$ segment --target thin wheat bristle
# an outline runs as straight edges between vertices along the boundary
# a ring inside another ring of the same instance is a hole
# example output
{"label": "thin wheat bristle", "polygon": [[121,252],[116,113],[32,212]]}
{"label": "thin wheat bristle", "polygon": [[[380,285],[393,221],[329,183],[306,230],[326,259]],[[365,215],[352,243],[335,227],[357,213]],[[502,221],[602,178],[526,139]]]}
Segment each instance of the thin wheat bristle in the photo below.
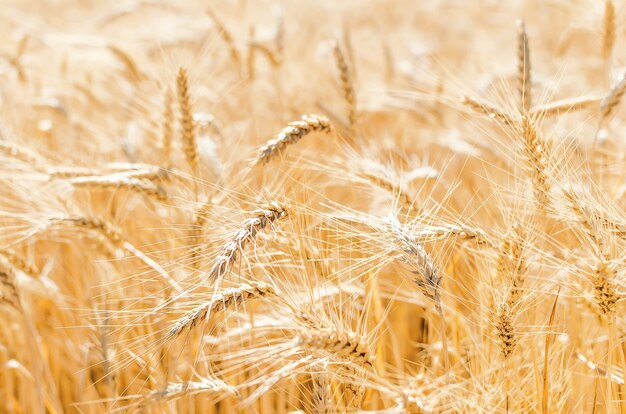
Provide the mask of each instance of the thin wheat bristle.
{"label": "thin wheat bristle", "polygon": [[531,172],[530,172],[533,185],[533,192],[536,201],[541,208],[548,208],[551,203],[551,185],[550,178],[548,174],[548,144],[540,137],[534,124],[525,114],[522,118],[522,132],[524,152]]}
{"label": "thin wheat bristle", "polygon": [[197,168],[198,160],[196,134],[189,89],[189,80],[186,68],[181,67],[178,72],[176,81],[179,110],[180,112],[181,138],[184,156],[187,162],[193,171]]}
{"label": "thin wheat bristle", "polygon": [[213,265],[207,276],[212,280],[218,280],[222,278],[237,259],[238,255],[245,250],[246,245],[251,241],[255,239],[257,233],[262,230],[268,225],[286,216],[287,214],[286,210],[277,204],[272,203],[262,209],[255,211],[254,216],[244,220],[239,229],[234,233],[233,238],[220,247],[220,254],[215,260]]}
{"label": "thin wheat bristle", "polygon": [[463,96],[461,99],[461,103],[471,109],[475,112],[486,116],[491,119],[495,120],[505,125],[510,125],[514,124],[513,119],[496,108],[484,102],[480,102],[474,98],[467,96]]}
{"label": "thin wheat bristle", "polygon": [[351,136],[355,136],[357,129],[357,104],[353,81],[352,73],[344,54],[338,43],[335,43],[333,47],[333,52],[336,65],[339,71],[341,85],[343,96],[347,106],[347,110],[348,124],[349,122]]}
{"label": "thin wheat bristle", "polygon": [[608,61],[611,58],[614,46],[616,34],[616,23],[615,8],[612,0],[605,0],[604,5],[604,13],[602,37],[602,55],[604,59]]}
{"label": "thin wheat bristle", "polygon": [[518,66],[518,89],[520,94],[521,104],[521,113],[526,114],[530,112],[532,105],[532,99],[531,92],[532,88],[531,69],[531,64],[528,39],[524,22],[520,20],[517,22],[518,32],[518,46],[517,50]]}
{"label": "thin wheat bristle", "polygon": [[332,391],[329,376],[326,372],[312,374],[312,398],[311,398],[314,411],[317,414],[330,414],[332,407]]}
{"label": "thin wheat bristle", "polygon": [[246,302],[254,299],[272,296],[276,296],[277,292],[272,286],[262,282],[256,283],[244,284],[235,288],[228,288],[212,297],[209,301],[197,307],[188,313],[177,322],[168,333],[167,338],[175,337],[179,335],[184,331],[192,329],[213,313],[223,311],[227,309],[239,307]]}
{"label": "thin wheat bristle", "polygon": [[307,135],[314,132],[329,133],[333,131],[332,125],[327,117],[318,115],[310,114],[312,115],[304,115],[301,120],[290,123],[284,128],[272,139],[259,149],[258,154],[254,163],[257,164],[264,164],[268,162],[283,151],[289,145],[295,144]]}

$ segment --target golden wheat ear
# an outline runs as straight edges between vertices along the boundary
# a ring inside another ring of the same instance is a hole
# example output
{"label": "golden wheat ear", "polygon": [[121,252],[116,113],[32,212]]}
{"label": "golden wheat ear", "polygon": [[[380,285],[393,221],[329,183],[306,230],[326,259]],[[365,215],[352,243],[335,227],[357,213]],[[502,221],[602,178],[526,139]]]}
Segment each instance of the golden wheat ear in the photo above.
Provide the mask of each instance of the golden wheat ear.
{"label": "golden wheat ear", "polygon": [[287,216],[287,212],[284,207],[276,203],[271,203],[266,206],[254,212],[254,215],[243,221],[231,239],[221,246],[219,255],[215,260],[207,276],[212,280],[220,280],[226,274],[237,259],[239,255],[243,253],[248,243],[255,239],[258,232],[264,229],[269,225]]}
{"label": "golden wheat ear", "polygon": [[518,89],[520,94],[521,104],[520,113],[526,114],[530,112],[532,105],[532,92],[531,63],[528,39],[524,22],[520,19],[517,23],[518,37],[517,57],[518,61]]}
{"label": "golden wheat ear", "polygon": [[176,81],[178,101],[180,113],[181,136],[183,151],[186,160],[192,171],[196,172],[198,161],[197,144],[195,126],[192,109],[189,88],[189,82],[187,70],[181,67],[178,72]]}
{"label": "golden wheat ear", "polygon": [[316,132],[328,134],[332,132],[333,128],[328,118],[324,116],[314,115],[304,115],[301,120],[292,122],[282,129],[278,134],[259,149],[257,156],[252,165],[265,164],[276,157],[281,153],[289,146],[295,144],[309,134]]}
{"label": "golden wheat ear", "polygon": [[236,308],[251,300],[261,298],[277,296],[278,294],[274,287],[265,283],[257,282],[258,283],[244,284],[235,288],[228,288],[212,297],[209,301],[200,305],[194,309],[177,321],[167,334],[167,338],[173,338],[179,336],[182,332],[192,329],[204,320],[216,312],[224,311],[231,308]]}
{"label": "golden wheat ear", "polygon": [[357,132],[357,102],[355,93],[353,76],[350,67],[343,51],[339,43],[335,42],[333,46],[333,53],[336,65],[338,69],[343,97],[347,107],[347,116],[350,129],[350,134],[353,140]]}

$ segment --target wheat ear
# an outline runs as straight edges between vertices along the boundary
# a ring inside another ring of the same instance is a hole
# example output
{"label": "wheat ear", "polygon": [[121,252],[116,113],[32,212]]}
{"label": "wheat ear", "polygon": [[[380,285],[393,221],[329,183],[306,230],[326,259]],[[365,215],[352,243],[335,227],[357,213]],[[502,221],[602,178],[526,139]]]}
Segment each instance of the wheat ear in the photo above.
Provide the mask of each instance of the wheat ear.
{"label": "wheat ear", "polygon": [[497,336],[499,340],[500,349],[505,360],[513,353],[517,343],[514,321],[517,315],[517,305],[521,298],[523,290],[523,286],[527,272],[526,244],[527,235],[525,230],[522,225],[516,224],[511,227],[509,231],[505,236],[501,244],[497,259],[496,270],[501,280],[508,282],[508,287],[503,299],[497,308],[495,325]]}
{"label": "wheat ear", "polygon": [[352,137],[356,136],[357,118],[357,104],[353,81],[350,68],[343,52],[338,43],[335,43],[333,47],[333,53],[336,65],[339,71],[341,85],[343,96],[347,106],[348,114],[348,120],[350,128],[350,132]]}
{"label": "wheat ear", "polygon": [[616,274],[615,266],[606,260],[600,260],[597,264],[592,275],[591,281],[592,281],[594,290],[596,303],[602,314],[608,317],[614,315],[617,303],[620,298],[614,281]]}
{"label": "wheat ear", "polygon": [[221,37],[228,46],[229,47],[231,56],[238,70],[241,70],[241,60],[240,55],[237,49],[234,37],[230,31],[224,25],[221,20],[213,10],[210,9],[206,11],[207,15],[215,25],[219,32]]}
{"label": "wheat ear", "polygon": [[255,239],[257,233],[265,228],[269,224],[274,222],[286,216],[287,214],[286,210],[277,204],[271,202],[268,206],[254,212],[254,216],[244,220],[239,229],[234,233],[233,238],[220,247],[220,253],[214,262],[209,274],[209,278],[213,280],[218,280],[222,278],[236,260],[239,254],[244,251],[247,244],[251,241]]}
{"label": "wheat ear", "polygon": [[244,284],[235,288],[228,288],[212,297],[209,301],[197,307],[178,320],[168,333],[166,337],[171,338],[180,335],[183,331],[192,329],[205,319],[215,312],[225,311],[226,309],[239,307],[244,303],[251,300],[265,297],[276,296],[277,293],[273,287],[265,283],[259,282],[260,283]]}
{"label": "wheat ear", "polygon": [[38,267],[33,263],[28,261],[11,248],[5,248],[0,250],[0,255],[4,256],[9,263],[14,267],[22,272],[27,275],[34,278],[40,278],[41,273]]}
{"label": "wheat ear", "polygon": [[134,191],[140,192],[148,196],[154,197],[161,201],[167,200],[167,194],[162,186],[154,183],[146,179],[135,178],[121,173],[116,173],[106,176],[89,176],[72,178],[68,181],[75,187],[84,187],[92,189],[112,189],[125,188]]}
{"label": "wheat ear", "polygon": [[0,304],[5,303],[15,309],[21,309],[21,301],[19,295],[19,291],[17,287],[17,279],[13,268],[9,266],[2,266],[0,269]]}
{"label": "wheat ear", "polygon": [[504,113],[498,109],[492,106],[487,103],[479,101],[474,98],[466,96],[461,97],[461,104],[476,112],[505,125],[512,125],[514,122],[512,118]]}
{"label": "wheat ear", "polygon": [[[312,374],[312,403],[315,414],[328,414],[331,412],[332,404],[332,391],[328,372],[319,372],[321,373]],[[323,371],[327,371],[326,366]]]}
{"label": "wheat ear", "polygon": [[295,121],[290,123],[277,134],[274,138],[270,140],[263,146],[259,150],[254,164],[265,164],[284,150],[288,145],[295,144],[307,135],[314,132],[329,133],[333,130],[331,123],[327,117],[318,115],[304,115],[300,121]]}
{"label": "wheat ear", "polygon": [[541,208],[546,209],[550,206],[551,202],[550,196],[551,184],[549,176],[547,172],[548,162],[548,144],[540,137],[534,124],[525,114],[522,118],[522,127],[523,147],[527,162],[531,171],[531,175],[535,200]]}
{"label": "wheat ear", "polygon": [[606,61],[610,61],[614,46],[616,35],[616,23],[615,8],[612,0],[605,0],[604,5],[604,13],[602,37],[602,56]]}
{"label": "wheat ear", "polygon": [[173,99],[171,91],[168,88],[165,92],[164,98],[163,109],[161,144],[160,146],[163,159],[168,166],[171,162],[173,134],[174,117],[173,104]]}
{"label": "wheat ear", "polygon": [[145,403],[151,400],[164,401],[169,401],[186,396],[201,393],[205,393],[209,391],[217,392],[222,394],[238,396],[238,392],[230,386],[216,379],[209,380],[205,379],[201,381],[191,381],[179,383],[171,383],[162,389],[152,391],[143,397]]}
{"label": "wheat ear", "polygon": [[585,233],[593,243],[597,256],[603,258],[605,255],[605,247],[603,235],[599,231],[597,220],[590,212],[582,193],[574,188],[565,188],[563,191],[563,195],[568,205],[569,210],[576,216],[577,221],[582,227]]}
{"label": "wheat ear", "polygon": [[192,171],[196,170],[198,159],[195,126],[193,115],[189,90],[189,81],[187,71],[184,67],[179,68],[176,82],[177,86],[177,92],[180,114],[181,136],[184,156]]}
{"label": "wheat ear", "polygon": [[379,174],[367,171],[363,171],[358,174],[375,185],[387,191],[393,195],[398,197],[399,201],[407,207],[413,213],[419,214],[419,210],[415,204],[414,197],[410,196],[402,187],[401,185]]}
{"label": "wheat ear", "polygon": [[179,294],[184,291],[178,284],[160,265],[129,242],[125,240],[120,230],[111,223],[103,219],[95,217],[67,216],[61,216],[50,219],[52,223],[66,223],[94,231],[98,234],[102,235],[106,239],[113,245],[120,248],[143,262],[159,274],[161,278],[175,289]]}
{"label": "wheat ear", "polygon": [[417,276],[413,280],[427,298],[432,300],[438,313],[442,316],[441,297],[441,287],[442,277],[437,266],[431,256],[417,240],[411,231],[397,221],[397,219],[391,219],[389,222],[389,229],[397,246],[398,246],[403,254],[402,261],[410,265],[416,269],[412,272]]}
{"label": "wheat ear", "polygon": [[562,113],[568,113],[585,109],[595,104],[599,103],[602,99],[602,97],[594,96],[583,96],[580,97],[564,99],[544,104],[534,106],[531,113],[531,118],[536,119],[539,117],[545,117]]}
{"label": "wheat ear", "polygon": [[355,333],[344,330],[340,331],[334,328],[328,327],[329,328],[307,329],[302,331],[296,339],[296,344],[307,350],[326,352],[331,355],[341,357],[356,363],[360,365],[373,366],[374,357],[372,356],[367,343],[363,337]]}
{"label": "wheat ear", "polygon": [[602,125],[606,119],[608,119],[619,103],[620,103],[623,96],[626,91],[626,73],[623,73],[617,82],[613,84],[609,92],[602,100],[600,104],[601,116],[600,121]]}
{"label": "wheat ear", "polygon": [[531,86],[532,88],[531,69],[531,63],[529,49],[528,38],[525,27],[524,22],[520,20],[517,24],[518,31],[517,36],[518,46],[517,50],[518,66],[518,88],[521,99],[521,110],[520,112],[525,114],[529,113],[532,105]]}

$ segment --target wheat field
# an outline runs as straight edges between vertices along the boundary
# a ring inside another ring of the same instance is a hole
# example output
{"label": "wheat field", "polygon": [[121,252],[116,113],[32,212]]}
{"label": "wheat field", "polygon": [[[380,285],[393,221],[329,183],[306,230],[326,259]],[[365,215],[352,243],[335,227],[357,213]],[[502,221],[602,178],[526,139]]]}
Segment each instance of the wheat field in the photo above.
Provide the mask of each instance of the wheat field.
{"label": "wheat field", "polygon": [[626,104],[621,103],[626,87],[626,3],[617,0],[439,1],[153,0],[4,0],[0,1],[0,409],[2,413],[462,413],[626,413],[626,325],[624,301],[626,282]]}

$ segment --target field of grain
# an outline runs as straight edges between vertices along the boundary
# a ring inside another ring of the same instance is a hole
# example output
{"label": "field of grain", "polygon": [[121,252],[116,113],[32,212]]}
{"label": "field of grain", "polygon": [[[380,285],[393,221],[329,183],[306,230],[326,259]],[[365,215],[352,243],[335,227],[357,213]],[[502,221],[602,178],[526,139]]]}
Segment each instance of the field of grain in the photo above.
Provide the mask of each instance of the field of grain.
{"label": "field of grain", "polygon": [[626,104],[620,102],[626,90],[626,3],[620,0],[437,1],[154,0],[0,0],[0,413],[9,413],[405,413],[626,413],[626,322],[623,299],[626,292]]}

